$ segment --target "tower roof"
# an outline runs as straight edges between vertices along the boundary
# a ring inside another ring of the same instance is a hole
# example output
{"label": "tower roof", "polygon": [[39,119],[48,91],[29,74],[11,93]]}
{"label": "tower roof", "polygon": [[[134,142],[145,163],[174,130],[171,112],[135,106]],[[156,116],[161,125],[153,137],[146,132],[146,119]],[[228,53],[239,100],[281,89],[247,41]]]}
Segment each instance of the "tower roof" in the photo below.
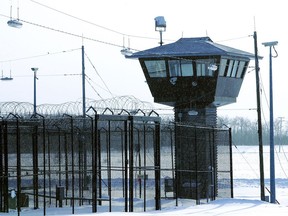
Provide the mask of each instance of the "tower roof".
{"label": "tower roof", "polygon": [[226,56],[230,56],[242,58],[254,59],[255,55],[254,54],[237,49],[223,45],[215,43],[208,37],[199,37],[195,38],[182,38],[175,42],[161,46],[138,52],[137,52],[130,56],[127,56],[127,58],[154,58],[161,57],[192,56],[190,57],[197,56],[208,56],[215,55]]}

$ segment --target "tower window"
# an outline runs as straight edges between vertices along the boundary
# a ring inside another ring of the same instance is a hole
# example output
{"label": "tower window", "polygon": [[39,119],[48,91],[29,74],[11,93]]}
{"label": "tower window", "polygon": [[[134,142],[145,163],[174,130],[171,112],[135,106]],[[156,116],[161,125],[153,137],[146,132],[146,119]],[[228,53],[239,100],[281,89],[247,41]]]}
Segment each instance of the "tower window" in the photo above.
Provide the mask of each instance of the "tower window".
{"label": "tower window", "polygon": [[145,65],[149,74],[150,77],[165,77],[167,76],[166,71],[165,60],[146,60],[145,63]]}

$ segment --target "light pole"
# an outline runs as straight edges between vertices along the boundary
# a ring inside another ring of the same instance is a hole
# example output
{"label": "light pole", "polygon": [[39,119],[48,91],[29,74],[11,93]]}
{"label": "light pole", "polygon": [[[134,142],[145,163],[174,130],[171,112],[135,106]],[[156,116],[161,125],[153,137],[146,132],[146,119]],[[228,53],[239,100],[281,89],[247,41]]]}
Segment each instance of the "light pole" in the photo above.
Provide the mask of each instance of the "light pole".
{"label": "light pole", "polygon": [[279,43],[276,41],[272,41],[274,42],[268,42],[262,43],[265,47],[269,47],[269,79],[270,89],[270,194],[270,201],[271,203],[275,203],[276,202],[275,183],[275,168],[274,149],[274,132],[273,113],[273,88],[272,69],[272,47],[275,48],[273,47]]}
{"label": "light pole", "polygon": [[33,107],[34,105],[33,113],[35,116],[36,112],[36,79],[38,79],[37,76],[37,74],[36,74],[38,70],[38,68],[31,68],[31,69],[34,73],[34,100]]}
{"label": "light pole", "polygon": [[164,45],[163,44],[162,37],[162,32],[165,32],[166,30],[166,22],[163,16],[159,16],[154,19],[155,21],[155,31],[159,31],[160,33],[160,46]]}

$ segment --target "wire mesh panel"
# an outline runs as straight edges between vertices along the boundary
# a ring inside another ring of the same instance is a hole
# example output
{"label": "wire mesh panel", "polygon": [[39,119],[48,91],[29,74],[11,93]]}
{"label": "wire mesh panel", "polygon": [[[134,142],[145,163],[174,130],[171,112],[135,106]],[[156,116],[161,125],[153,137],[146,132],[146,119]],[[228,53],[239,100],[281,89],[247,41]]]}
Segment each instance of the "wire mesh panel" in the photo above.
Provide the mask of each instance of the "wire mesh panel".
{"label": "wire mesh panel", "polygon": [[217,190],[217,197],[225,198],[229,197],[233,198],[233,181],[232,160],[232,150],[231,129],[227,130],[217,130],[216,142],[217,146],[217,170],[216,175],[218,176],[215,176],[217,183],[215,186]]}
{"label": "wire mesh panel", "polygon": [[[154,116],[109,115],[105,114],[100,115],[96,113],[87,117],[64,115],[60,117],[44,117],[40,115],[36,115],[29,118],[22,118],[14,114],[0,120],[0,211],[7,212],[12,208],[16,209],[20,212],[22,208],[28,207],[36,209],[54,207],[71,207],[71,212],[75,213],[77,207],[84,205],[92,205],[92,212],[103,211],[144,211],[161,209],[161,205],[171,205],[171,200],[182,198],[199,201],[208,198],[213,199],[217,196],[222,197],[229,197],[233,196],[232,186],[231,135],[230,131],[211,128],[205,128],[174,124],[160,125],[160,117]],[[11,200],[11,191],[15,192],[17,200]]]}
{"label": "wire mesh panel", "polygon": [[[175,161],[176,183],[176,196],[180,198],[186,198],[195,199],[198,204],[201,199],[214,199],[218,195],[227,197],[231,197],[231,193],[232,189],[231,184],[232,181],[231,176],[232,169],[231,168],[231,153],[229,137],[229,130],[220,130],[211,128],[197,127],[186,125],[176,125],[175,128],[176,137],[175,146]],[[223,189],[223,188],[225,188],[225,194]]]}

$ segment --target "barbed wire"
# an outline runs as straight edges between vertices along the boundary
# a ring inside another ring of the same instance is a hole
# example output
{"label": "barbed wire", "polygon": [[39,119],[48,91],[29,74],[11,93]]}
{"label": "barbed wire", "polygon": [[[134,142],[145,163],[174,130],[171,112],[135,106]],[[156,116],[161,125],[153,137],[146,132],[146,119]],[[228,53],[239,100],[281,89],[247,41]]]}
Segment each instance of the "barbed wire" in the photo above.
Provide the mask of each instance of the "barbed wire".
{"label": "barbed wire", "polygon": [[[101,113],[108,108],[116,114],[120,112],[120,111],[124,109],[130,113],[134,113],[139,109],[145,112],[150,113],[154,109],[153,104],[148,102],[142,101],[135,97],[130,95],[126,95],[124,96],[120,96],[106,99],[98,100],[91,99],[87,98],[85,102],[87,108],[92,107],[98,112]],[[83,115],[82,101],[75,101],[73,102],[67,102],[59,104],[43,104],[37,105],[37,113],[46,116],[57,116],[65,114],[74,115]],[[0,116],[6,116],[10,113],[16,114],[20,116],[30,116],[33,114],[34,106],[32,103],[26,102],[20,102],[12,101],[10,102],[0,102]]]}

